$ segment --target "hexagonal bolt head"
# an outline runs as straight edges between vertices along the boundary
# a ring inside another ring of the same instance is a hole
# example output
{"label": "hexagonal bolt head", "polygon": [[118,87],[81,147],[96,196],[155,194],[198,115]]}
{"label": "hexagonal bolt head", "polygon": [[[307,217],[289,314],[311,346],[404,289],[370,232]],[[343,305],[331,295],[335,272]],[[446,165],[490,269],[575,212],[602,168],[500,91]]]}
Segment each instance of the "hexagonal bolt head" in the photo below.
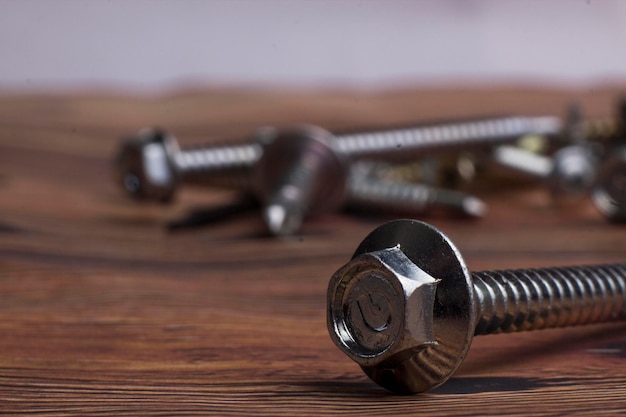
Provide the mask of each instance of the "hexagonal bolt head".
{"label": "hexagonal bolt head", "polygon": [[145,129],[140,131],[138,136],[125,140],[121,145],[115,161],[117,181],[121,184],[128,194],[137,199],[167,202],[173,198],[177,182],[177,176],[174,166],[173,155],[180,150],[174,137],[158,129]]}
{"label": "hexagonal bolt head", "polygon": [[433,331],[433,313],[437,280],[416,266],[404,254],[398,246],[392,248],[361,255],[335,273],[332,279],[332,295],[334,309],[331,313],[333,317],[332,323],[334,330],[331,334],[337,344],[342,345],[352,359],[365,366],[377,365],[409,350],[418,350],[436,343]]}
{"label": "hexagonal bolt head", "polygon": [[598,209],[609,221],[618,222],[626,222],[626,146],[621,146],[611,151],[605,159],[600,165],[592,194],[592,199],[595,205]]}

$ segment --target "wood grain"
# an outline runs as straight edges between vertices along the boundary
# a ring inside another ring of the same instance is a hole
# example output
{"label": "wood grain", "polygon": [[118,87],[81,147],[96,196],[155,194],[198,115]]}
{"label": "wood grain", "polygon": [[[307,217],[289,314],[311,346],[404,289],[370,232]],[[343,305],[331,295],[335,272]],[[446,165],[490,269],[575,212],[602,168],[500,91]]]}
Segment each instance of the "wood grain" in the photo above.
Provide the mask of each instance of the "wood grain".
{"label": "wood grain", "polygon": [[[0,413],[56,415],[447,415],[593,415],[626,413],[626,324],[621,323],[477,338],[466,361],[453,379],[433,392],[409,397],[392,396],[369,381],[359,368],[332,345],[325,326],[326,287],[331,274],[348,259],[358,243],[371,229],[394,217],[335,213],[307,221],[301,236],[284,239],[265,238],[258,213],[252,212],[204,227],[168,232],[164,226],[195,208],[221,205],[232,200],[232,192],[185,189],[173,206],[139,205],[127,200],[112,182],[111,159],[120,137],[152,124],[170,128],[185,145],[211,140],[228,141],[244,137],[258,126],[310,122],[335,130],[498,113],[561,114],[568,100],[581,99],[589,115],[609,115],[620,89],[606,86],[579,91],[520,88],[346,92],[213,90],[180,92],[156,97],[132,97],[112,94],[0,96]],[[618,262],[626,260],[626,228],[607,223],[587,200],[571,207],[555,207],[544,189],[535,186],[472,190],[489,203],[490,213],[484,220],[471,221],[435,214],[423,218],[444,230],[458,245],[471,269],[483,269]]]}

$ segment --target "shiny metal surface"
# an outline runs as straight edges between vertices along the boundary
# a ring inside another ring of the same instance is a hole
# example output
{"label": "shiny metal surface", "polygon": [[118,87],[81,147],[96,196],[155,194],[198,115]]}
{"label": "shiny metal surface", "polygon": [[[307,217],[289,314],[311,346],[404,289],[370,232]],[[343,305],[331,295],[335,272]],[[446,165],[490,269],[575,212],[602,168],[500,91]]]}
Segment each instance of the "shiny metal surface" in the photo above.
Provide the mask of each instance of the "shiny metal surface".
{"label": "shiny metal surface", "polygon": [[600,165],[592,194],[592,199],[595,205],[598,209],[608,220],[618,222],[626,222],[626,146],[623,145],[611,151],[605,159]]}
{"label": "shiny metal surface", "polygon": [[270,232],[276,235],[288,235],[296,232],[306,216],[325,211],[333,211],[340,207],[344,201],[348,167],[347,162],[334,148],[335,143],[332,134],[318,127],[312,126],[300,126],[278,133],[264,145],[262,156],[255,167],[252,179],[254,191],[263,204],[263,215]]}
{"label": "shiny metal surface", "polygon": [[[442,232],[428,224],[413,220],[398,220],[383,225],[371,232],[358,247],[352,259],[335,273],[329,282],[327,318],[328,329],[334,343],[361,367],[371,379],[392,392],[405,394],[422,392],[442,384],[453,374],[465,357],[474,335],[541,329],[626,319],[626,264],[578,267],[469,272],[459,252]],[[418,291],[419,297],[406,296]],[[411,331],[411,324],[420,331]],[[352,319],[360,314],[363,319]],[[407,323],[415,319],[420,323]]]}
{"label": "shiny metal surface", "polygon": [[[250,142],[231,146],[213,146],[181,151],[172,136],[162,132],[150,131],[137,139],[128,141],[120,148],[118,170],[123,188],[133,196],[146,200],[170,201],[181,182],[234,188],[253,192],[264,205],[263,216],[270,232],[276,235],[288,235],[298,231],[304,218],[317,212],[336,210],[348,197],[345,193],[348,173],[347,162],[367,158],[382,160],[411,159],[438,149],[450,150],[456,147],[483,146],[510,141],[527,134],[556,134],[560,129],[559,119],[551,117],[505,117],[462,123],[452,123],[396,130],[334,135],[318,127],[303,126],[280,132],[272,128],[260,128]],[[425,195],[435,204],[454,206],[471,216],[483,215],[484,206],[475,198],[464,199],[454,194],[417,191],[418,199]],[[396,192],[388,205],[394,201],[404,209],[408,203]],[[353,194],[361,196],[375,189],[366,187]],[[408,204],[414,206],[420,202],[410,196]],[[380,200],[378,194],[369,200]]]}
{"label": "shiny metal surface", "polygon": [[491,146],[509,142],[523,136],[531,134],[544,135],[558,135],[562,127],[561,121],[555,117],[529,117],[513,116],[456,123],[448,123],[403,129],[355,133],[351,134],[337,135],[337,147],[339,151],[347,155],[353,160],[363,159],[384,160],[412,159],[425,154],[431,154],[437,150],[454,151],[463,150],[476,146]]}
{"label": "shiny metal surface", "polygon": [[119,148],[115,164],[118,181],[127,193],[136,199],[167,202],[172,200],[180,184],[199,184],[229,188],[250,188],[251,171],[261,157],[262,144],[269,131],[260,128],[249,143],[181,150],[174,136],[164,131],[155,129],[143,129],[134,137],[124,140]]}
{"label": "shiny metal surface", "polygon": [[351,175],[349,179],[345,198],[347,207],[363,211],[375,211],[412,214],[413,215],[425,212],[429,210],[440,210],[470,217],[483,217],[487,212],[487,205],[480,199],[466,193],[425,185],[400,181],[387,181],[369,177],[363,178],[357,175]]}

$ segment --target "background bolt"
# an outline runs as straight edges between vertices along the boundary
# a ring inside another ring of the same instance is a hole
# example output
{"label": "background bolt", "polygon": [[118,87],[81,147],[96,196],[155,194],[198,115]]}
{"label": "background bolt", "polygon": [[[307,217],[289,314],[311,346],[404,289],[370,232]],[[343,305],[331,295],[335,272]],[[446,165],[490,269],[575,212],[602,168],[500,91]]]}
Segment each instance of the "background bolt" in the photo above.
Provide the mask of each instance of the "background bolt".
{"label": "background bolt", "polygon": [[626,146],[623,145],[612,150],[600,165],[592,193],[592,200],[598,209],[608,220],[616,222],[626,222]]}
{"label": "background bolt", "polygon": [[443,189],[427,185],[412,183],[401,180],[380,180],[376,178],[378,169],[374,166],[378,164],[367,161],[352,164],[345,199],[347,208],[362,211],[402,212],[415,214],[431,209],[437,209],[472,217],[483,217],[487,211],[486,203],[476,197],[462,192]]}
{"label": "background bolt", "polygon": [[226,146],[213,146],[193,149],[181,150],[174,136],[160,129],[142,129],[136,137],[124,140],[120,146],[115,162],[118,181],[129,195],[137,199],[167,202],[171,201],[180,183],[195,184],[233,188],[250,188],[251,171],[261,157],[262,145],[273,133],[272,128],[261,128],[253,135],[253,139],[248,143],[234,144]]}
{"label": "background bolt", "polygon": [[573,145],[561,148],[551,157],[534,153],[514,146],[502,145],[493,149],[490,162],[545,181],[552,196],[557,200],[573,199],[586,195],[594,182],[596,172],[597,156],[590,146],[582,145]]}
{"label": "background bolt", "polygon": [[[454,373],[465,357],[474,335],[552,328],[626,319],[626,264],[499,271],[469,272],[458,250],[442,232],[426,223],[410,220],[398,220],[383,225],[371,232],[359,246],[351,260],[334,274],[329,283],[327,319],[329,332],[335,344],[362,367],[365,373],[378,384],[395,393],[414,393],[426,391],[442,384]],[[363,329],[361,322],[352,318],[350,306],[355,288],[363,303],[374,301],[366,295],[376,291],[378,301],[369,308],[385,305],[390,312],[385,319],[387,326]],[[421,287],[418,298],[411,296]]]}
{"label": "background bolt", "polygon": [[289,235],[295,233],[300,227],[303,220],[306,216],[325,211],[334,211],[344,203],[348,166],[347,162],[334,148],[335,143],[332,134],[318,127],[312,126],[301,126],[280,132],[264,145],[262,156],[254,167],[252,183],[255,193],[262,203],[264,220],[270,232],[275,235]]}

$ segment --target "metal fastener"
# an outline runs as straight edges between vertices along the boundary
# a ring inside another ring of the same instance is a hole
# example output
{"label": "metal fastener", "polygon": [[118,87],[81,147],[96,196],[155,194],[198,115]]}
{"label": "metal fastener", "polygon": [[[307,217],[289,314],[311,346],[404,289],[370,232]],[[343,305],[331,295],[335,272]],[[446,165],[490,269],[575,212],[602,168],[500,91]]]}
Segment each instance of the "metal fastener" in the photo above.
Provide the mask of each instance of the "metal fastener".
{"label": "metal fastener", "polygon": [[534,153],[512,145],[500,145],[491,151],[491,162],[501,166],[545,181],[552,196],[558,201],[563,201],[567,199],[574,199],[586,195],[594,182],[598,157],[590,145],[572,145],[561,148],[551,157]]}
{"label": "metal fastener", "polygon": [[143,129],[134,137],[124,140],[121,144],[115,159],[117,180],[128,194],[136,199],[166,202],[171,201],[181,183],[233,188],[249,188],[252,170],[261,157],[264,140],[273,134],[272,128],[261,128],[255,132],[252,139],[244,143],[181,150],[175,137],[168,132],[158,129]]}
{"label": "metal fastener", "polygon": [[[256,131],[251,139],[242,143],[222,146],[205,146],[186,150],[180,149],[174,136],[164,131],[156,129],[143,129],[137,137],[123,141],[118,151],[116,162],[118,178],[124,189],[135,198],[158,200],[170,200],[181,183],[189,182],[239,187],[248,186],[253,175],[253,169],[262,157],[264,150],[278,131],[272,128],[261,128]],[[351,160],[369,159],[380,160],[413,159],[417,156],[473,146],[488,146],[507,142],[528,134],[547,135],[558,135],[562,124],[556,117],[517,117],[513,116],[472,121],[399,129],[331,135],[335,150]]]}
{"label": "metal fastener", "polygon": [[329,283],[327,319],[329,333],[335,344],[363,368],[365,373],[378,384],[395,393],[418,393],[434,388],[448,380],[464,359],[475,335],[553,328],[626,319],[626,264],[476,272],[469,272],[457,248],[441,231],[425,223],[412,220],[398,220],[383,225],[371,232],[359,246],[351,260],[334,274]]}
{"label": "metal fastener", "polygon": [[591,196],[595,205],[598,209],[608,220],[616,222],[626,222],[626,146],[619,146],[609,152],[605,160],[600,163],[597,176]]}
{"label": "metal fastener", "polygon": [[408,182],[403,180],[384,180],[378,179],[378,167],[380,163],[368,161],[363,161],[352,164],[345,199],[347,208],[362,211],[379,211],[397,213],[407,213],[414,214],[433,209],[464,215],[470,217],[483,217],[487,211],[487,205],[477,197],[458,191],[444,189],[422,184]]}

